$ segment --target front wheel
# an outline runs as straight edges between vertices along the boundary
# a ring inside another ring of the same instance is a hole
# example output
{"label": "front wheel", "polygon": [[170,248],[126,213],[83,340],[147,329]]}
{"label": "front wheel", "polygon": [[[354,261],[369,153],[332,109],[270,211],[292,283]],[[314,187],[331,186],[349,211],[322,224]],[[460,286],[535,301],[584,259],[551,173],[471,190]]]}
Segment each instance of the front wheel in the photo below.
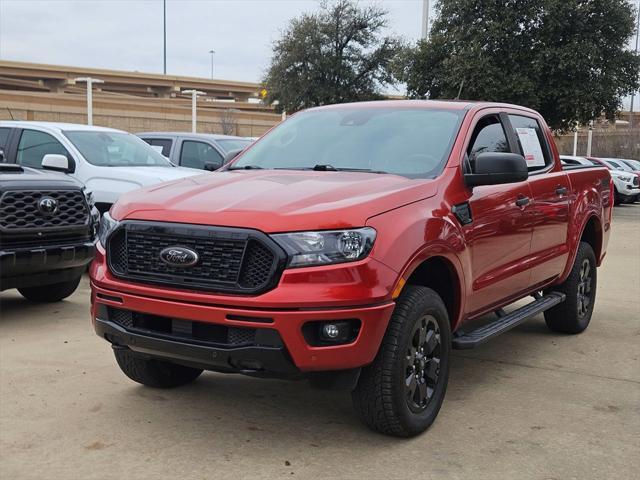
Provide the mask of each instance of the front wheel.
{"label": "front wheel", "polygon": [[34,287],[20,288],[18,290],[22,296],[29,300],[36,302],[56,302],[64,299],[74,293],[80,282],[82,276],[78,276],[77,278],[64,282]]}
{"label": "front wheel", "polygon": [[451,337],[448,313],[442,300],[437,293],[426,287],[409,285],[405,288],[397,303],[381,346],[373,363],[363,369],[356,387],[352,394],[354,408],[367,426],[382,433],[400,437],[409,437],[422,433],[433,423],[440,409],[445,395],[449,372],[449,359],[451,347]]}
{"label": "front wheel", "polygon": [[140,357],[136,355],[128,349],[114,349],[116,360],[123,373],[132,380],[146,386],[157,388],[174,388],[184,385],[193,381],[201,374],[203,370],[193,368],[159,360]]}
{"label": "front wheel", "polygon": [[551,289],[553,291],[559,291],[566,295],[565,301],[548,310],[544,313],[546,324],[550,330],[563,333],[576,334],[585,330],[589,325],[595,304],[597,281],[596,258],[591,245],[585,242],[580,242],[574,264],[568,278],[561,284]]}

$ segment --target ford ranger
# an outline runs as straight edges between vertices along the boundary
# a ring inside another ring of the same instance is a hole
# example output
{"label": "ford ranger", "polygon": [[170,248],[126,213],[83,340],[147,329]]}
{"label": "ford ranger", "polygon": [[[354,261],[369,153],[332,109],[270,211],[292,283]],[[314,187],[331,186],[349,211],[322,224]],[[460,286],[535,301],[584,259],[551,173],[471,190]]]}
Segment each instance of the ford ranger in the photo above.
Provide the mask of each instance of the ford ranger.
{"label": "ford ranger", "polygon": [[[432,424],[443,402],[449,374],[451,349],[470,349],[543,312],[551,331],[574,335],[587,329],[594,307],[598,267],[605,256],[611,223],[613,188],[608,170],[598,167],[563,170],[549,127],[536,111],[505,104],[427,101],[385,101],[320,107],[295,114],[235,158],[219,174],[192,177],[124,195],[102,219],[96,257],[90,269],[92,293],[92,321],[97,334],[112,344],[118,365],[132,380],[151,387],[172,388],[195,380],[204,370],[288,378],[307,378],[317,387],[350,389],[357,414],[372,429],[395,436],[415,436]],[[527,304],[504,308],[531,296]]]}

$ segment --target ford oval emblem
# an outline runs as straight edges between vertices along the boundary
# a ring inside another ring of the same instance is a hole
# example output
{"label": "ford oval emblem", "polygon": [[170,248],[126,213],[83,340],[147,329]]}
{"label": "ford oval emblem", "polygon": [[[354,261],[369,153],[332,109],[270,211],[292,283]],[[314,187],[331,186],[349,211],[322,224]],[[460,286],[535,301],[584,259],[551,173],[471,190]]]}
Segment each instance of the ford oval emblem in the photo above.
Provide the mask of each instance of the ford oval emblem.
{"label": "ford oval emblem", "polygon": [[177,246],[173,246],[163,249],[160,253],[160,259],[167,264],[174,267],[188,267],[196,265],[199,260],[199,256],[197,252],[188,248]]}

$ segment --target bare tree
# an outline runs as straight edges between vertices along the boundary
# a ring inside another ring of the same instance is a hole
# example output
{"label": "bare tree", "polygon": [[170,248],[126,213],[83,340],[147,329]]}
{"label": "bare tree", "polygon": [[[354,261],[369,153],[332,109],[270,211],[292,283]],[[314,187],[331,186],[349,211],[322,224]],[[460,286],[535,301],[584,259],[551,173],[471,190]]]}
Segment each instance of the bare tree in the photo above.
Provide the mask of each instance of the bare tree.
{"label": "bare tree", "polygon": [[237,110],[228,108],[230,109],[225,109],[222,113],[220,121],[222,130],[222,134],[227,135],[237,135],[238,128],[238,124],[235,113],[237,112]]}

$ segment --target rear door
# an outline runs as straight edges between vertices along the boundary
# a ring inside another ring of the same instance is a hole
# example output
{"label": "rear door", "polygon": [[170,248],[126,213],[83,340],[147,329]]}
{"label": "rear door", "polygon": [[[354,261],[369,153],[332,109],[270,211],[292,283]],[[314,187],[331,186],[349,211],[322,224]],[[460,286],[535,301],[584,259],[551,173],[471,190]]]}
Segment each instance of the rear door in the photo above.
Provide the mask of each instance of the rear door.
{"label": "rear door", "polygon": [[[530,216],[530,203],[531,191],[527,181],[509,184],[493,185],[474,187],[468,199],[468,203],[472,219],[464,229],[471,260],[471,293],[467,301],[467,311],[471,316],[517,295],[529,285],[530,273],[526,263],[529,256],[532,231]],[[480,153],[489,152],[513,152],[515,147],[507,135],[504,124],[505,116],[496,113],[483,116],[477,121],[467,148],[467,168],[473,170],[475,156]]]}
{"label": "rear door", "polygon": [[569,213],[571,190],[571,185],[568,174],[562,170],[561,165],[556,165],[551,147],[545,135],[543,127],[535,116],[523,112],[508,115],[511,130],[517,141],[519,152],[526,158],[529,169],[529,184],[531,188],[532,198],[531,212],[533,225],[533,234],[531,244],[531,274],[530,285],[534,286],[545,282],[560,274],[566,265],[569,253],[568,240]]}

